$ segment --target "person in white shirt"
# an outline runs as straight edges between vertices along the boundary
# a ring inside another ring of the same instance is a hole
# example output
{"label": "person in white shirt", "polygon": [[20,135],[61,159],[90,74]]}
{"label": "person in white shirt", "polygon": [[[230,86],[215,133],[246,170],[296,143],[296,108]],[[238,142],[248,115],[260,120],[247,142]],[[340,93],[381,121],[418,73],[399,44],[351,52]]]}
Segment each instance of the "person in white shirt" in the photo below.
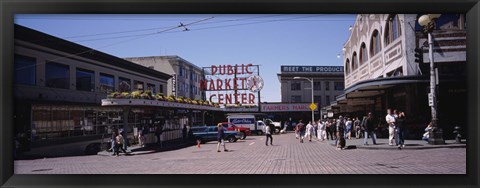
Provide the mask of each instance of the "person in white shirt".
{"label": "person in white shirt", "polygon": [[311,121],[307,124],[306,129],[306,135],[309,139],[309,142],[311,142],[312,137],[314,130],[314,128]]}
{"label": "person in white shirt", "polygon": [[320,120],[319,119],[318,123],[317,140],[318,138],[321,142],[322,141],[326,140],[326,124],[324,123]]}
{"label": "person in white shirt", "polygon": [[386,121],[389,127],[389,144],[390,146],[394,146],[395,144],[395,118],[393,113],[391,109],[387,109]]}

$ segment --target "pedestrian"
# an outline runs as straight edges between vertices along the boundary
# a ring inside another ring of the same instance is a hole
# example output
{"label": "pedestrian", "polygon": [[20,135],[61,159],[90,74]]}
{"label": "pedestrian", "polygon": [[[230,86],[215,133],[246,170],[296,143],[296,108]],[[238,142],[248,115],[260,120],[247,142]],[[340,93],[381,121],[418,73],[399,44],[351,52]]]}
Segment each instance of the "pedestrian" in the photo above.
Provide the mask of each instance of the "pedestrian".
{"label": "pedestrian", "polygon": [[182,138],[183,142],[186,142],[187,138],[187,125],[184,124],[182,131]]}
{"label": "pedestrian", "polygon": [[217,128],[217,142],[218,140],[217,148],[217,152],[220,152],[220,145],[223,145],[224,151],[227,152],[229,151],[226,149],[226,145],[224,139],[225,134],[224,133],[225,129],[222,124],[223,123],[218,123],[217,126],[218,130]]}
{"label": "pedestrian", "polygon": [[330,129],[332,129],[331,127],[331,123],[329,118],[327,118],[325,122],[326,132],[327,140],[333,140],[333,131]]}
{"label": "pedestrian", "polygon": [[309,142],[311,142],[312,136],[314,133],[314,128],[311,121],[310,120],[306,127],[306,135],[309,140]]}
{"label": "pedestrian", "polygon": [[297,123],[299,124],[295,124],[297,125],[294,127],[296,139],[299,139],[300,136],[299,125],[301,122]]}
{"label": "pedestrian", "polygon": [[394,108],[393,113],[393,115],[395,119],[395,124],[394,133],[394,137],[395,141],[394,141],[396,146],[398,146],[399,141],[398,138],[398,131],[396,123],[397,125],[397,121],[399,113],[396,108],[395,110]]}
{"label": "pedestrian", "polygon": [[125,154],[127,153],[125,149],[124,151],[123,145],[124,143],[124,139],[122,135],[121,134],[117,134],[115,141],[116,141],[116,156],[120,156],[119,155],[120,148]]}
{"label": "pedestrian", "polygon": [[303,143],[303,141],[305,134],[305,125],[304,125],[302,120],[300,120],[299,123],[298,123],[296,128],[298,132],[298,136],[300,139],[300,143]]}
{"label": "pedestrian", "polygon": [[337,131],[337,138],[336,142],[337,150],[343,150],[345,148],[346,144],[345,135],[344,133],[346,125],[345,118],[344,120],[343,116],[339,116],[339,120],[337,120],[337,125],[336,123]]}
{"label": "pedestrian", "polygon": [[346,139],[350,139],[351,137],[352,127],[352,123],[353,125],[351,118],[347,118],[346,124],[345,137]]}
{"label": "pedestrian", "polygon": [[433,127],[433,125],[431,121],[425,129],[425,133],[423,135],[422,140],[426,141],[427,142],[428,142],[430,130],[431,131]]}
{"label": "pedestrian", "polygon": [[374,130],[375,132],[375,124],[373,116],[371,112],[369,112],[367,117],[364,117],[363,123],[362,123],[364,131],[364,145],[368,145],[368,137],[369,135],[372,139],[373,144],[376,145],[376,136]]}
{"label": "pedestrian", "polygon": [[161,125],[157,125],[155,129],[155,135],[157,139],[157,144],[160,144],[160,137],[162,133],[162,127]]}
{"label": "pedestrian", "polygon": [[323,141],[327,139],[326,136],[327,136],[326,133],[326,126],[325,124],[327,123],[325,123],[320,120],[318,122],[318,130],[317,137],[318,135],[317,139],[320,139],[318,140]]}
{"label": "pedestrian", "polygon": [[266,138],[266,143],[265,141],[266,146],[268,146],[268,142],[270,138],[270,145],[273,145],[273,136],[272,138],[273,130],[271,126],[270,127],[271,123],[270,121],[269,125],[265,126],[265,132]]}
{"label": "pedestrian", "polygon": [[313,136],[317,138],[318,138],[318,133],[317,135],[318,127],[318,123],[319,122],[315,121],[313,123],[313,128],[314,132],[313,130]]}
{"label": "pedestrian", "polygon": [[337,140],[337,125],[336,127],[337,123],[337,119],[335,117],[331,123],[331,127],[332,133],[334,137],[334,140]]}
{"label": "pedestrian", "polygon": [[121,129],[121,131],[119,132],[123,139],[122,150],[124,151],[128,150],[127,149],[128,144],[129,144],[127,135],[126,131],[123,130],[125,129]]}
{"label": "pedestrian", "polygon": [[389,144],[390,146],[394,146],[396,144],[395,141],[395,118],[393,113],[391,109],[387,109],[386,121],[389,127]]}
{"label": "pedestrian", "polygon": [[113,128],[111,139],[111,148],[109,150],[113,152],[114,155],[115,153],[115,140],[118,133],[118,130],[115,128]]}
{"label": "pedestrian", "polygon": [[400,111],[399,110],[399,114],[396,120],[397,136],[398,141],[397,144],[399,148],[399,149],[405,147],[404,142],[406,141],[404,141],[405,125],[405,116],[404,112]]}
{"label": "pedestrian", "polygon": [[360,125],[361,121],[360,123],[359,117],[356,117],[355,122],[354,120],[355,134],[356,139],[360,139],[361,137],[362,129],[361,131],[362,127]]}
{"label": "pedestrian", "polygon": [[138,137],[140,147],[144,147],[145,145],[145,135],[146,131],[144,127],[143,127],[139,130]]}

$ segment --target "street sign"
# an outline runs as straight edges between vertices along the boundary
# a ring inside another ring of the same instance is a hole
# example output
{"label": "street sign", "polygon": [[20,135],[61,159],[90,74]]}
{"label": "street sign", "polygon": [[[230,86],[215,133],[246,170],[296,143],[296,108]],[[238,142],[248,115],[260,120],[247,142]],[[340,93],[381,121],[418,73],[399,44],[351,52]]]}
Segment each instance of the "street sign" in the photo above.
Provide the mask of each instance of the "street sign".
{"label": "street sign", "polygon": [[312,102],[310,106],[309,106],[312,111],[316,109],[317,107],[318,106],[313,103]]}

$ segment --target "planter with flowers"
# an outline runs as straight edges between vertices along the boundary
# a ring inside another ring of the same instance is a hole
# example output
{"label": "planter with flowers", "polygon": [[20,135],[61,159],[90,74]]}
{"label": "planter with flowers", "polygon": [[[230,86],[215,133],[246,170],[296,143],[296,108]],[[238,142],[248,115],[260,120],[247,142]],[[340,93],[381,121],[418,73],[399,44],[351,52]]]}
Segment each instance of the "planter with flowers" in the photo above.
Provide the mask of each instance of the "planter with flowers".
{"label": "planter with flowers", "polygon": [[159,100],[160,101],[164,101],[167,99],[162,95],[164,94],[158,93],[155,95],[155,99]]}

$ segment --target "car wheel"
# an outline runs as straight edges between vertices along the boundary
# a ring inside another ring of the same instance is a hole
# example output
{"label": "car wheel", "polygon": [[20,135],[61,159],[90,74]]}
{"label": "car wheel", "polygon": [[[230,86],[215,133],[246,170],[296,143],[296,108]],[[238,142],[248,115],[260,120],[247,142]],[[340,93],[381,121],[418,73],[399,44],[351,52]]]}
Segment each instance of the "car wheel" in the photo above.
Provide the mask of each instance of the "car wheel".
{"label": "car wheel", "polygon": [[275,134],[279,134],[280,132],[280,128],[275,128]]}
{"label": "car wheel", "polygon": [[234,142],[236,141],[236,138],[233,136],[229,136],[228,138],[228,142],[231,142],[229,143]]}
{"label": "car wheel", "polygon": [[257,135],[263,135],[263,131],[259,130],[261,131],[257,131]]}

